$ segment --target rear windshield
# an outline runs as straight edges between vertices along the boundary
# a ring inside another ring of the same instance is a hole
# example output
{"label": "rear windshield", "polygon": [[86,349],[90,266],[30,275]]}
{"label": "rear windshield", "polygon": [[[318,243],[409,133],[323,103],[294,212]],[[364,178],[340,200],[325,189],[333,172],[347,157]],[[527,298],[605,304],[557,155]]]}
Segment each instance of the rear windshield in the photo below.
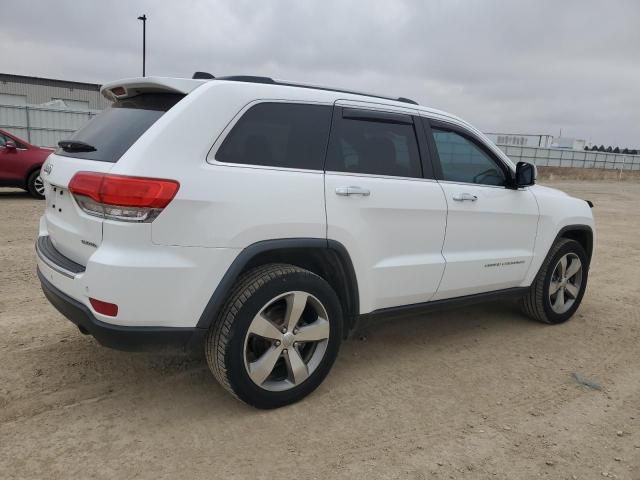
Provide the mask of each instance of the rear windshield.
{"label": "rear windshield", "polygon": [[84,152],[69,152],[59,148],[55,153],[63,156],[115,163],[134,144],[138,138],[166,112],[186,95],[181,94],[161,93],[149,93],[115,101],[111,106],[99,114],[67,139],[83,142],[94,147],[96,151]]}

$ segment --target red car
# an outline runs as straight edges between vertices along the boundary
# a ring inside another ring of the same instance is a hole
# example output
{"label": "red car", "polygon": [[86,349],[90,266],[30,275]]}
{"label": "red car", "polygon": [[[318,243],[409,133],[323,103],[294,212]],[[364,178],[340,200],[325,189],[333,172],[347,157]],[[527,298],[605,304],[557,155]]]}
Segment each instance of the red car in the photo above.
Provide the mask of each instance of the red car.
{"label": "red car", "polygon": [[28,191],[34,197],[40,199],[44,199],[44,185],[40,176],[40,170],[42,165],[53,149],[39,147],[32,145],[16,136],[0,129],[0,187],[14,187],[21,188]]}

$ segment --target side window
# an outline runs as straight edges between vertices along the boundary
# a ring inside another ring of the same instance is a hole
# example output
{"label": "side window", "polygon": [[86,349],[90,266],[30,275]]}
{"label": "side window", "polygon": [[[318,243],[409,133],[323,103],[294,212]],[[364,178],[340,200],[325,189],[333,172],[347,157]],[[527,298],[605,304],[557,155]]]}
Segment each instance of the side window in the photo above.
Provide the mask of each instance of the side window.
{"label": "side window", "polygon": [[413,124],[405,123],[396,123],[389,121],[361,118],[340,118],[334,128],[328,154],[326,170],[334,171],[420,178],[422,174],[418,146]]}
{"label": "side window", "polygon": [[472,141],[455,132],[437,128],[432,128],[433,135],[442,167],[443,180],[498,186],[503,186],[506,182],[505,173],[491,157]]}
{"label": "side window", "polygon": [[0,134],[0,147],[4,147],[5,143],[6,145],[7,138],[2,134]]}
{"label": "side window", "polygon": [[221,145],[216,155],[217,161],[230,163],[321,170],[323,166],[332,112],[331,106],[283,103],[261,103],[252,107],[239,119]]}

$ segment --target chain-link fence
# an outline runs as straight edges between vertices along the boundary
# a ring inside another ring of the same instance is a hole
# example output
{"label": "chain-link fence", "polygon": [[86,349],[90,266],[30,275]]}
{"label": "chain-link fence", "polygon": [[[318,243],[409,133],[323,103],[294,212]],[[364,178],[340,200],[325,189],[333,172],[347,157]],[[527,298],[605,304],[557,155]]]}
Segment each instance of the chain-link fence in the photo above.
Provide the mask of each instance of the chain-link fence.
{"label": "chain-link fence", "polygon": [[640,170],[640,155],[634,155],[564,149],[552,148],[522,147],[499,145],[497,146],[506,153],[513,162],[524,161],[540,166],[567,167],[624,170]]}
{"label": "chain-link fence", "polygon": [[69,109],[30,105],[0,105],[0,128],[14,134],[32,144],[40,146],[51,147],[57,146],[57,142],[70,136],[73,132],[81,127],[100,111],[98,110],[87,110]]}

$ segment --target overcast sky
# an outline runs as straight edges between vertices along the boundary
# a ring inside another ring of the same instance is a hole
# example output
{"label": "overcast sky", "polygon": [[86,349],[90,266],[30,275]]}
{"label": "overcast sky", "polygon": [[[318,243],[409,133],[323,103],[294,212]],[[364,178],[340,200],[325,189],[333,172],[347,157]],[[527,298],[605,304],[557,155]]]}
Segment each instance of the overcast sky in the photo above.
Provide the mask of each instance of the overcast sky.
{"label": "overcast sky", "polygon": [[141,74],[141,23],[135,17],[147,13],[147,74],[190,77],[195,70],[209,71],[215,75],[251,74],[409,97],[426,106],[442,109],[463,117],[485,132],[540,133],[576,137],[599,144],[640,147],[640,0],[513,1],[433,0],[416,1],[280,0],[175,0],[169,1],[83,0],[4,1],[0,13],[1,72],[99,83]]}

